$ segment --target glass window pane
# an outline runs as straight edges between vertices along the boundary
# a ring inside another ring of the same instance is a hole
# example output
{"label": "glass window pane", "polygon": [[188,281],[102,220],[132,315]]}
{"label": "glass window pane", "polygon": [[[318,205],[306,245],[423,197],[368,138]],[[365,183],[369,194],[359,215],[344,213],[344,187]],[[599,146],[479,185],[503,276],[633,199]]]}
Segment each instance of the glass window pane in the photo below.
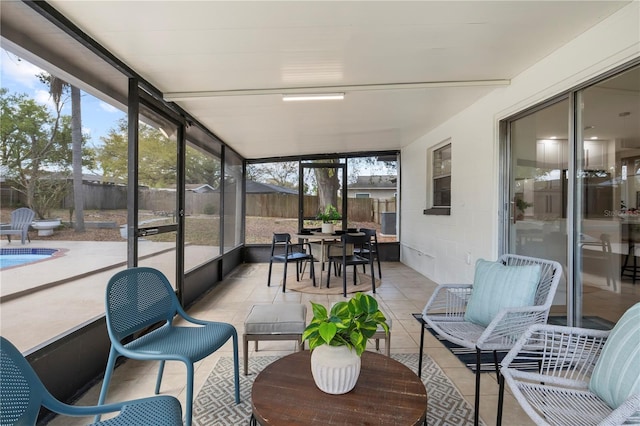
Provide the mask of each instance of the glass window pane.
{"label": "glass window pane", "polygon": [[443,177],[438,179],[434,179],[434,207],[451,206],[451,177]]}
{"label": "glass window pane", "polygon": [[188,142],[186,150],[185,203],[185,270],[187,271],[199,265],[220,255],[220,206],[221,162],[219,157],[204,150],[195,145]]}
{"label": "glass window pane", "polygon": [[297,161],[259,163],[247,165],[246,200],[246,235],[245,240],[246,244],[252,244],[271,243],[274,232],[295,234],[298,230],[298,219],[299,201],[298,192],[299,170]]}
{"label": "glass window pane", "polygon": [[442,148],[438,149],[434,151],[433,170],[433,177],[439,177],[451,174],[451,145],[449,144]]}
{"label": "glass window pane", "polygon": [[[52,106],[53,100],[48,96],[52,74],[4,49],[0,49],[3,59],[0,63],[1,85],[0,96],[2,126],[18,126],[19,132],[3,133],[0,142],[0,173],[3,178],[0,184],[0,222],[11,222],[11,213],[18,208],[27,207],[35,211],[38,219],[55,219],[53,228],[29,230],[31,243],[22,247],[55,250],[52,256],[36,262],[10,266],[0,265],[0,296],[0,321],[3,335],[24,352],[55,338],[104,313],[104,292],[109,277],[123,266],[127,259],[126,239],[121,236],[121,226],[127,223],[127,125],[125,112],[119,109],[119,104],[102,93],[99,97],[66,84],[62,85],[60,117]],[[74,190],[74,130],[80,130],[80,147],[78,185]],[[70,106],[77,101],[82,114],[75,116]],[[12,239],[11,247],[21,248],[19,240]],[[34,142],[34,147],[25,144],[27,138]],[[3,236],[2,249],[6,248],[7,240]],[[45,316],[41,306],[48,306]]]}
{"label": "glass window pane", "polygon": [[138,239],[138,266],[152,267],[161,271],[175,289],[177,276],[176,264],[177,224],[176,208],[177,204],[177,126],[145,106],[141,104],[140,111],[138,137],[138,229],[146,234]]}
{"label": "glass window pane", "polygon": [[242,226],[242,198],[243,166],[241,157],[229,150],[225,152],[225,179],[223,184],[224,192],[224,233],[223,240],[225,252],[229,251],[243,243]]}
{"label": "glass window pane", "polygon": [[[636,281],[640,279],[640,265],[636,268],[640,247],[640,66],[627,71],[579,92],[580,102],[583,106],[579,120],[579,139],[582,143],[580,163],[583,167],[576,187],[582,200],[578,207],[580,234],[579,252],[581,269],[576,275],[581,281],[583,317],[596,316],[615,323],[624,311],[639,300]],[[603,304],[603,299],[616,302]]]}
{"label": "glass window pane", "polygon": [[[510,246],[508,252],[522,255],[556,260],[566,268],[567,262],[567,215],[566,210],[568,183],[567,179],[568,159],[568,128],[569,106],[568,100],[563,100],[517,120],[511,122],[511,186],[509,219],[510,233]],[[561,283],[556,294],[554,313],[566,313],[566,285]]]}
{"label": "glass window pane", "polygon": [[348,228],[362,228],[377,229],[379,242],[397,241],[396,225],[398,202],[396,195],[398,191],[397,158],[393,155],[382,157],[369,156],[365,157],[348,158],[347,166],[347,184]]}

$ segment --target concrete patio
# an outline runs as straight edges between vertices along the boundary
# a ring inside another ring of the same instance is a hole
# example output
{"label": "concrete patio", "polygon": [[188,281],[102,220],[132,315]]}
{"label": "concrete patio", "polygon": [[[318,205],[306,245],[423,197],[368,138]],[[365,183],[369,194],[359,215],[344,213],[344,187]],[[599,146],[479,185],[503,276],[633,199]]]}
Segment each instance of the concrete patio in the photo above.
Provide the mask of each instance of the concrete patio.
{"label": "concrete patio", "polygon": [[[1,295],[12,299],[2,302],[0,316],[2,323],[2,335],[13,341],[24,352],[104,313],[104,289],[109,278],[124,266],[126,251],[125,242],[83,242],[35,241],[24,246],[31,248],[61,248],[66,250],[62,257],[1,271]],[[268,264],[245,264],[235,270],[190,309],[189,313],[198,318],[233,323],[241,336],[246,317],[252,305],[270,303],[307,303],[311,301],[327,304],[344,299],[341,295],[313,295],[291,291],[283,293],[278,279],[273,280],[271,288],[266,285]],[[375,296],[393,321],[391,348],[392,353],[417,353],[421,327],[410,314],[421,311],[436,284],[400,262],[382,262],[383,280]],[[115,372],[108,400],[114,401],[152,395],[157,363],[128,361]],[[435,360],[469,402],[473,405],[474,375],[438,341],[426,333],[425,353]],[[142,264],[170,272],[173,267],[174,251],[166,251],[172,244],[141,242],[140,249],[143,257]],[[487,374],[481,384],[481,416],[487,425],[494,425],[498,390],[495,374]],[[185,372],[181,364],[168,362],[162,389],[163,393],[177,396],[184,404]],[[196,365],[196,394],[220,356],[231,355],[231,346],[230,342],[218,352]],[[505,407],[504,424],[517,425],[533,424],[509,395]],[[294,342],[261,342],[259,355],[284,355],[294,351]],[[193,265],[206,259],[212,247],[187,247],[189,263]],[[96,383],[76,404],[83,405],[97,403],[100,382]],[[56,418],[51,425],[84,425],[89,419]],[[602,292],[585,292],[586,304],[593,305],[602,303]],[[605,305],[599,308],[608,315],[625,307],[610,301]],[[282,273],[282,265],[275,265],[274,278]],[[0,247],[9,247],[5,240]],[[12,242],[11,247],[21,247]],[[23,317],[27,311],[30,318]],[[309,308],[308,319],[312,316]],[[383,343],[380,350],[384,354]]]}

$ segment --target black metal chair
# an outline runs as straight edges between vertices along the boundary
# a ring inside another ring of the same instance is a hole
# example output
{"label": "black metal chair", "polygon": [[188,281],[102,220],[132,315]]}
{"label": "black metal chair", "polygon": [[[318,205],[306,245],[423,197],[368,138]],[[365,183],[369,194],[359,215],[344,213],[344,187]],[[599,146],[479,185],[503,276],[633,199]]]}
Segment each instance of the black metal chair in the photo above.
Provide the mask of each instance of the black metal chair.
{"label": "black metal chair", "polygon": [[375,274],[373,264],[373,257],[369,255],[369,258],[363,257],[352,252],[354,247],[362,247],[371,251],[371,239],[367,234],[358,235],[345,234],[341,236],[341,241],[342,255],[328,255],[327,289],[330,285],[331,267],[333,263],[334,267],[339,264],[338,270],[342,272],[343,284],[343,293],[345,298],[347,295],[347,286],[346,282],[347,266],[353,265],[353,284],[355,285],[357,281],[357,265],[370,265],[371,272],[372,286],[373,293],[375,293]]}
{"label": "black metal chair", "polygon": [[[381,280],[381,266],[379,256],[377,233],[375,229],[360,228],[359,232],[363,233],[369,237],[371,241],[370,247],[354,246],[354,253],[362,257],[369,258],[370,256],[374,258],[377,263],[379,277]],[[363,271],[365,271],[365,267],[363,264]]]}
{"label": "black metal chair", "polygon": [[300,281],[300,275],[303,263],[308,261],[310,264],[310,274],[314,286],[316,286],[314,266],[314,259],[312,253],[311,247],[309,243],[292,243],[290,233],[274,233],[272,243],[269,267],[268,286],[270,286],[273,262],[284,263],[284,273],[282,287],[282,291],[285,292],[286,288],[287,266],[289,262],[296,262],[296,280]]}

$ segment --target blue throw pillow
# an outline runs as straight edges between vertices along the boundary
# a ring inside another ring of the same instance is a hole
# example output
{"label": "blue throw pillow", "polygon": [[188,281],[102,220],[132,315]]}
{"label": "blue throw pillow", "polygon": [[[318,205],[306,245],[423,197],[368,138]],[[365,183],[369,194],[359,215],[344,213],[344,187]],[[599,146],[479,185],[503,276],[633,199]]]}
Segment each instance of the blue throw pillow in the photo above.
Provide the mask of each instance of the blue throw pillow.
{"label": "blue throw pillow", "polygon": [[603,400],[613,409],[618,408],[631,394],[640,393],[640,302],[628,309],[613,328],[598,359],[590,380],[589,389]]}
{"label": "blue throw pillow", "polygon": [[541,269],[540,265],[506,266],[499,262],[494,262],[477,259],[472,293],[469,300],[465,314],[465,320],[486,327],[501,310],[508,308],[515,308],[533,305],[537,288],[540,278]]}

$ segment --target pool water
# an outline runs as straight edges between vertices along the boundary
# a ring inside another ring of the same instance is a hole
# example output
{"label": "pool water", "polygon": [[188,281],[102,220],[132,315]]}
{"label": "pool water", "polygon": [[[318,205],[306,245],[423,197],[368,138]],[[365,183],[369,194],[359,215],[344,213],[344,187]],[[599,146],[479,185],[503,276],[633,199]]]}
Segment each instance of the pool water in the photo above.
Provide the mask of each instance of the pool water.
{"label": "pool water", "polygon": [[56,249],[45,249],[39,248],[35,249],[31,248],[2,248],[0,251],[0,269],[5,269],[30,263],[50,258],[59,250]]}

